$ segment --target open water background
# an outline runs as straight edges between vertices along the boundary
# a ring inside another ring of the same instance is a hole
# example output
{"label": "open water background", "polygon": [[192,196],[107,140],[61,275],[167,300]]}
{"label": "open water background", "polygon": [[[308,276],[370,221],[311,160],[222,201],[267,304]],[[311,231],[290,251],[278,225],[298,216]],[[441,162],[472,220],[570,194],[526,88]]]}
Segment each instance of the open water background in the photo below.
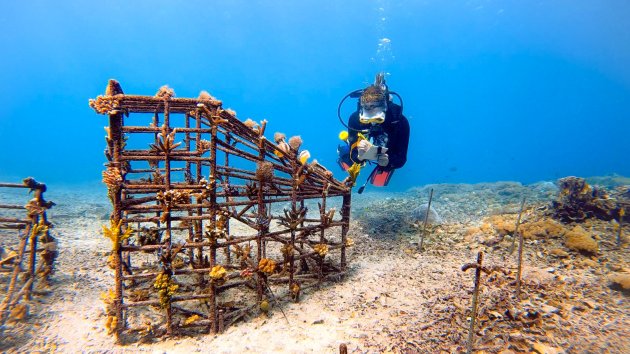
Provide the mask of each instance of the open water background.
{"label": "open water background", "polygon": [[[337,133],[343,128],[335,115],[339,101],[347,92],[369,85],[378,71],[386,71],[389,88],[401,94],[412,131],[407,165],[391,180],[391,191],[431,183],[470,183],[505,180],[529,183],[571,175],[588,176],[615,174],[630,175],[630,143],[630,1],[535,1],[387,1],[383,0],[357,1],[308,0],[302,1],[129,1],[115,0],[106,2],[29,0],[0,2],[0,180],[17,181],[29,175],[49,184],[92,185],[100,181],[103,166],[104,130],[107,120],[88,107],[88,99],[104,93],[108,78],[118,79],[127,94],[153,95],[162,84],[174,88],[177,97],[195,97],[205,89],[236,111],[240,119],[269,120],[268,137],[276,131],[302,136],[311,155],[342,178],[346,175],[336,166]],[[355,103],[348,101],[343,108],[344,115],[349,114]]]}

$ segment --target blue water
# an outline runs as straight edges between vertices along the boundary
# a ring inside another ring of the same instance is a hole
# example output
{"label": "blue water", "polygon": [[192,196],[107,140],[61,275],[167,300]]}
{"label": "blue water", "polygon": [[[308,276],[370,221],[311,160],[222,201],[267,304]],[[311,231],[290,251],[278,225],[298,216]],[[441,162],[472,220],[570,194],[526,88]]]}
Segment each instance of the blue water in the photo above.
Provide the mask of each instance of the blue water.
{"label": "blue water", "polygon": [[[175,89],[177,97],[195,97],[204,89],[235,110],[241,119],[269,120],[268,136],[279,130],[290,136],[300,134],[312,156],[344,178],[336,163],[337,134],[342,128],[336,116],[337,103],[347,92],[368,85],[378,71],[386,71],[389,88],[402,95],[412,131],[407,165],[393,178],[390,189],[399,190],[420,184],[510,180],[528,183],[571,175],[586,176],[614,174],[630,175],[628,132],[630,119],[630,1],[329,1],[106,1],[2,1],[0,5],[0,176],[5,181],[31,176],[48,183],[82,184],[100,180],[103,162],[105,116],[98,115],[88,107],[88,99],[103,93],[108,79],[118,79],[126,93],[152,95],[165,83]],[[347,103],[344,113],[349,114],[354,103]]]}

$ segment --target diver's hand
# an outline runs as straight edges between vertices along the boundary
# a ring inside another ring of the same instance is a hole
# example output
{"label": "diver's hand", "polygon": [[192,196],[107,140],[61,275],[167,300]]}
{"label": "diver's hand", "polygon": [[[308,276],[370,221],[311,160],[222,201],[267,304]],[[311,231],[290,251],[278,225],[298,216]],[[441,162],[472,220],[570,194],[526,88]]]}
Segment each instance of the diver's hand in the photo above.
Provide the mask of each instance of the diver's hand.
{"label": "diver's hand", "polygon": [[367,140],[360,140],[357,146],[358,158],[360,160],[364,160],[368,158],[365,156],[373,145]]}
{"label": "diver's hand", "polygon": [[359,160],[376,160],[378,153],[383,154],[387,152],[387,148],[383,147],[376,146],[371,143],[367,140],[361,140],[357,145],[357,156]]}
{"label": "diver's hand", "polygon": [[388,165],[389,163],[389,159],[388,154],[384,153],[380,154],[379,154],[377,158],[377,162],[379,166],[384,167]]}

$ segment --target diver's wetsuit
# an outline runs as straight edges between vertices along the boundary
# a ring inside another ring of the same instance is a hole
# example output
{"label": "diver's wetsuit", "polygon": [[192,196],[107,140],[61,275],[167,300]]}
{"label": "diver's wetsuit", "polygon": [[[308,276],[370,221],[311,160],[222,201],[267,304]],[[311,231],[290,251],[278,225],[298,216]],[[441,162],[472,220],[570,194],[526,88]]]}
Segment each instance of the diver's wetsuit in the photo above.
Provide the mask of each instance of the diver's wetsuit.
{"label": "diver's wetsuit", "polygon": [[[381,124],[362,124],[359,120],[359,111],[354,112],[349,118],[348,123],[349,132],[348,143],[351,147],[357,140],[357,134],[360,132],[375,145],[387,147],[388,151],[389,162],[387,166],[379,167],[383,170],[393,170],[401,167],[406,163],[410,129],[407,118],[402,114],[400,106],[390,101],[387,108],[385,121]],[[351,166],[353,161],[359,162],[357,155],[357,148],[351,149],[351,156],[340,156],[340,159]],[[349,157],[353,160],[348,161]],[[365,133],[361,131],[370,131]]]}

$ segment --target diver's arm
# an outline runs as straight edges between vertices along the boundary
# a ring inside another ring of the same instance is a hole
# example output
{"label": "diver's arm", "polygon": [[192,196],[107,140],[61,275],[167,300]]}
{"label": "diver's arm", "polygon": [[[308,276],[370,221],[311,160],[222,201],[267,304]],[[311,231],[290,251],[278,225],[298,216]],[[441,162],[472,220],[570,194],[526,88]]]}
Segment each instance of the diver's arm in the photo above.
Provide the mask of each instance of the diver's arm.
{"label": "diver's arm", "polygon": [[407,159],[407,155],[410,132],[410,129],[408,121],[403,115],[396,125],[396,127],[393,132],[393,136],[388,140],[392,143],[388,144],[390,148],[388,152],[389,160],[388,168],[399,168],[405,165]]}

